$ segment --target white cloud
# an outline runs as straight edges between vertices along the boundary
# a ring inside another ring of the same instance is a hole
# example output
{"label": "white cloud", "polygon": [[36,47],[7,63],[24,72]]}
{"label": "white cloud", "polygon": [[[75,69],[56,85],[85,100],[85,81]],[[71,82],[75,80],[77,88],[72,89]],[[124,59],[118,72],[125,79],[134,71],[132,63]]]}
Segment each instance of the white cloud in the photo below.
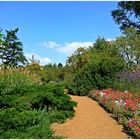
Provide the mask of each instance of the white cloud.
{"label": "white cloud", "polygon": [[48,48],[52,48],[59,47],[61,45],[54,43],[56,42],[48,41],[49,42],[43,41],[45,42],[40,43],[40,47],[41,46]]}
{"label": "white cloud", "polygon": [[39,61],[41,65],[44,65],[52,62],[51,61],[50,59],[46,57],[42,57],[34,53],[26,53],[25,55],[28,60],[32,59],[33,54],[35,58],[35,60]]}
{"label": "white cloud", "polygon": [[112,41],[115,41],[117,39],[112,39],[109,38],[105,40],[110,42]]}
{"label": "white cloud", "polygon": [[67,56],[69,56],[77,50],[77,48],[81,47],[88,48],[88,47],[93,45],[93,42],[75,42],[60,44],[58,44],[54,42],[50,41],[41,43],[39,43],[43,45],[42,46],[49,48],[51,48],[57,51],[66,55]]}
{"label": "white cloud", "polygon": [[57,47],[57,51],[62,53],[68,56],[70,56],[73,52],[74,54],[74,50],[75,51],[80,47],[88,48],[88,47],[93,45],[93,42],[73,42],[71,43],[65,43],[64,46],[62,46],[58,48]]}

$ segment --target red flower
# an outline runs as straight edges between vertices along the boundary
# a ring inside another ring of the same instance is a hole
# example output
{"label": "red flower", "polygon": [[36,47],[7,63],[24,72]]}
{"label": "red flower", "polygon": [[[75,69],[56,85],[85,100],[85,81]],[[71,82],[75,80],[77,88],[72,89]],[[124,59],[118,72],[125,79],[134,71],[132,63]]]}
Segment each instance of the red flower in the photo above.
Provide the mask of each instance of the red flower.
{"label": "red flower", "polygon": [[138,105],[137,107],[136,103],[134,103],[132,99],[129,99],[125,100],[126,104],[125,105],[126,109],[137,110],[138,109]]}
{"label": "red flower", "polygon": [[140,128],[136,127],[134,129],[134,133],[139,134],[140,132]]}

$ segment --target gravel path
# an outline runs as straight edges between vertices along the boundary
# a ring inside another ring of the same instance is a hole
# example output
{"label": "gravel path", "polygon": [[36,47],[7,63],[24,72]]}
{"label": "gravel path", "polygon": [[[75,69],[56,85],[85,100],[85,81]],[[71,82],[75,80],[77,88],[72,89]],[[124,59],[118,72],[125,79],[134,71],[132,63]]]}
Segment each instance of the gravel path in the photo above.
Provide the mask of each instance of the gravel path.
{"label": "gravel path", "polygon": [[71,96],[74,101],[78,102],[78,105],[76,109],[75,108],[76,112],[75,117],[71,119],[68,119],[65,123],[61,124],[54,123],[52,126],[52,128],[55,132],[56,135],[61,135],[69,139],[99,139],[97,138],[103,139],[101,138],[108,139],[126,139],[129,137],[124,133],[122,131],[122,126],[118,125],[118,123],[112,118],[111,118],[110,114],[106,112],[103,108],[101,108],[97,102],[87,97]]}

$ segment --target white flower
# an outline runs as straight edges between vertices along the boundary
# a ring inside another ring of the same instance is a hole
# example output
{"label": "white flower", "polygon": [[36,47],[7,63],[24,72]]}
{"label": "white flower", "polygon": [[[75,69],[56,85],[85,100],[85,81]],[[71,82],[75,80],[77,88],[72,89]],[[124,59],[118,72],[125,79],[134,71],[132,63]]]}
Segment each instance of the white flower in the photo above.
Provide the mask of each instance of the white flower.
{"label": "white flower", "polygon": [[121,99],[119,101],[117,100],[116,99],[115,103],[117,106],[122,106],[126,105],[126,102]]}
{"label": "white flower", "polygon": [[118,107],[119,105],[119,101],[117,100],[115,100],[115,103]]}
{"label": "white flower", "polygon": [[99,93],[101,97],[102,97],[106,94],[100,91]]}
{"label": "white flower", "polygon": [[126,90],[123,92],[128,93],[128,91]]}
{"label": "white flower", "polygon": [[120,106],[122,106],[126,105],[126,102],[121,99],[120,102]]}

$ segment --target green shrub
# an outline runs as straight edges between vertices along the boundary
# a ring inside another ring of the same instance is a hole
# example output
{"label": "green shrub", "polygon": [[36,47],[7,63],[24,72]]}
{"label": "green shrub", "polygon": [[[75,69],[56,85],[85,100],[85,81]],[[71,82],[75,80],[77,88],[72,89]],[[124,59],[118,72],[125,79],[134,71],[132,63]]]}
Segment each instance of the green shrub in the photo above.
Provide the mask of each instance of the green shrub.
{"label": "green shrub", "polygon": [[74,115],[74,111],[73,107],[77,105],[76,104],[75,102],[71,100],[71,97],[64,93],[64,87],[55,83],[56,84],[51,84],[45,85],[37,84],[37,82],[32,75],[27,75],[22,72],[15,70],[7,70],[6,73],[2,72],[1,74],[0,72],[0,138],[4,139],[5,138],[30,138],[35,139],[33,138],[41,139],[54,138],[53,135],[51,128],[50,130],[50,125],[54,122],[63,122],[67,119],[65,118],[71,117]]}
{"label": "green shrub", "polygon": [[74,114],[72,111],[66,110],[65,111],[63,110],[59,111],[61,110],[58,111],[56,108],[55,110],[53,110],[49,112],[50,122],[52,123],[56,122],[61,123],[66,122],[64,121],[68,118],[70,118],[74,116]]}
{"label": "green shrub", "polygon": [[49,127],[50,127],[50,122],[49,117],[48,117],[46,112],[40,111],[35,111],[37,110],[31,111],[25,111],[27,110],[20,112],[15,109],[17,108],[9,108],[7,109],[0,110],[0,135],[1,133],[0,138],[50,138],[52,135],[52,133]]}
{"label": "green shrub", "polygon": [[47,111],[55,109],[62,110],[66,111],[64,110],[74,111],[73,108],[73,107],[76,106],[76,103],[70,99],[72,98],[66,94],[64,94],[64,88],[59,85],[49,85],[51,84],[42,86],[41,87],[38,91],[39,92],[35,94],[37,95],[31,100],[32,107],[36,109],[45,108]]}
{"label": "green shrub", "polygon": [[82,68],[75,76],[73,81],[74,82],[69,85],[69,92],[73,94],[82,95],[87,95],[91,89],[101,89],[111,87],[113,86],[116,79],[117,79],[116,74],[121,71],[124,67],[124,65],[123,60],[118,58],[119,57],[114,57],[104,56],[104,57],[100,55],[97,55],[93,57],[92,61]]}

